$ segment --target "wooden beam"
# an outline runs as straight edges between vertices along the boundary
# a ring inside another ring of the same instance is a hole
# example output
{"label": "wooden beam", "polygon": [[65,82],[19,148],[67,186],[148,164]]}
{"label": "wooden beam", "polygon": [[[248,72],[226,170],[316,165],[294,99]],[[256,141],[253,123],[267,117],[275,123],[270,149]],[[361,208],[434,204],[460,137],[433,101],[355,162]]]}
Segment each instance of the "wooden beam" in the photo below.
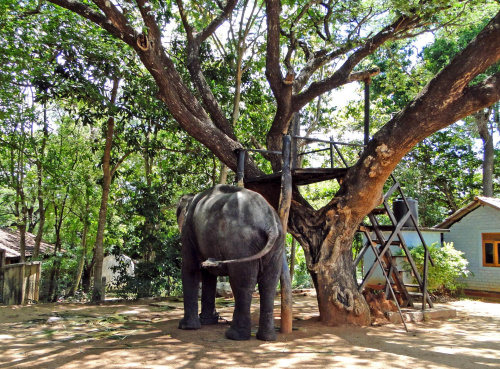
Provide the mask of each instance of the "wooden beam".
{"label": "wooden beam", "polygon": [[[283,231],[285,236],[283,248],[284,247],[283,251],[286,256],[286,239],[287,227],[292,197],[292,178],[290,165],[291,151],[291,138],[288,134],[283,137],[283,152],[282,156],[283,160],[281,182],[281,194],[278,212],[282,223]],[[280,281],[281,281],[281,333],[292,333],[292,320],[293,316],[292,309],[292,301],[291,280],[286,261],[286,258],[284,258]]]}

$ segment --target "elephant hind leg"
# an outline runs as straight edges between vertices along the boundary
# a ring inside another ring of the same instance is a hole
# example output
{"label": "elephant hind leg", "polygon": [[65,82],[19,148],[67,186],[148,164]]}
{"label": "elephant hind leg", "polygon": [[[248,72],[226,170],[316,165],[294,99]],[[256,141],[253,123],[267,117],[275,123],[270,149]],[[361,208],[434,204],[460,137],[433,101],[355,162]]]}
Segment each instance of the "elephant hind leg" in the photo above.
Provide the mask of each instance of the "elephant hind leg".
{"label": "elephant hind leg", "polygon": [[200,329],[201,327],[201,325],[199,319],[190,319],[185,317],[181,319],[179,323],[179,329],[188,330],[193,330]]}
{"label": "elephant hind leg", "polygon": [[256,337],[260,340],[267,341],[273,341],[277,339],[277,335],[275,327],[274,316],[274,301],[276,294],[276,289],[279,277],[279,273],[274,273],[261,277],[259,280],[260,308],[259,327]]}
{"label": "elephant hind leg", "polygon": [[230,274],[230,283],[233,291],[235,302],[235,307],[233,315],[233,319],[230,327],[226,332],[226,338],[234,340],[248,340],[251,336],[251,320],[250,311],[252,296],[256,284],[257,276],[257,268],[250,265],[247,265],[242,271],[241,266],[233,267],[234,272]]}
{"label": "elephant hind leg", "polygon": [[219,316],[216,310],[215,304],[217,277],[206,270],[202,268],[201,272],[202,280],[202,287],[201,308],[200,321],[202,325],[209,325],[218,324]]}

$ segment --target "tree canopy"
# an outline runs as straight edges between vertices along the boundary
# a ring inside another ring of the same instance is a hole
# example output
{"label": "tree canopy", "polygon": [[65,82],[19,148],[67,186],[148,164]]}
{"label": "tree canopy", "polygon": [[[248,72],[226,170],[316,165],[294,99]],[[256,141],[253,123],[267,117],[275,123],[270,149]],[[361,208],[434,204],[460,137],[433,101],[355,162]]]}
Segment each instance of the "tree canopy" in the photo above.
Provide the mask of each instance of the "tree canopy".
{"label": "tree canopy", "polygon": [[[26,129],[33,111],[38,122],[32,130],[48,140],[54,136],[43,119],[38,101],[47,101],[43,107],[66,119],[83,123],[94,137],[91,153],[101,157],[103,170],[102,201],[108,199],[106,191],[130,173],[133,165],[143,161],[145,172],[140,181],[144,187],[130,177],[122,183],[137,191],[131,199],[126,196],[118,202],[139,210],[136,204],[141,203],[143,222],[139,230],[153,239],[159,237],[153,223],[163,221],[154,214],[155,202],[162,203],[162,194],[177,194],[185,187],[196,188],[216,183],[218,175],[218,160],[235,171],[237,160],[236,149],[252,146],[281,151],[282,134],[289,133],[294,115],[311,116],[322,109],[319,98],[327,100],[329,92],[356,81],[368,83],[386,69],[390,55],[407,52],[409,43],[423,33],[469,26],[481,18],[481,29],[474,38],[455,44],[456,52],[449,53],[445,61],[434,59],[435,67],[420,70],[421,79],[416,85],[386,73],[383,92],[397,108],[385,115],[374,129],[373,136],[324,205],[315,209],[295,187],[288,229],[303,247],[308,269],[317,290],[321,319],[328,324],[347,323],[367,324],[369,311],[353,280],[351,243],[358,226],[365,215],[381,202],[384,183],[404,156],[432,134],[493,104],[500,99],[500,74],[493,68],[500,58],[500,17],[498,1],[329,1],[229,0],[225,2],[169,1],[51,0],[47,2],[3,2],[2,7],[4,28],[9,36],[4,39],[6,69],[2,70],[2,95],[28,107],[14,112],[3,107],[5,147],[12,152],[10,178],[18,178],[11,187],[16,194],[19,224],[25,224],[29,213],[29,200],[24,190],[26,178],[19,163],[33,157],[26,149],[35,142],[22,135],[20,143],[12,133]],[[277,155],[261,158],[247,156],[244,175],[252,177],[263,173],[263,168],[280,171],[282,161]],[[252,186],[275,206],[279,198],[279,185],[264,184]],[[354,293],[354,306],[338,307],[330,298],[336,290]],[[40,164],[50,155],[48,145],[36,152]],[[422,148],[415,160],[433,162]],[[108,225],[114,222],[101,202],[101,220],[108,217]],[[302,124],[312,132],[322,119]],[[157,177],[151,170],[151,163],[165,170]],[[23,87],[33,91],[33,100],[27,99]],[[192,180],[185,177],[192,173],[204,175]],[[117,201],[111,189],[110,201]]]}

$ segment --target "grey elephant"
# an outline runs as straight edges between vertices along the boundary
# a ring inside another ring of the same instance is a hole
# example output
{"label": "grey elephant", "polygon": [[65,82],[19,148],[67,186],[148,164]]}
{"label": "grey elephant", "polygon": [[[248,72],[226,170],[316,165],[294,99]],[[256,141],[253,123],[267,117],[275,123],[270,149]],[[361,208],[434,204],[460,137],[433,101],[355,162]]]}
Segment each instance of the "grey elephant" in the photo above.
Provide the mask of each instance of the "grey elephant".
{"label": "grey elephant", "polygon": [[[284,237],[280,219],[275,211],[262,196],[255,192],[234,186],[218,185],[196,195],[186,195],[181,198],[177,211],[177,219],[181,233],[182,251],[182,278],[184,298],[184,317],[179,324],[179,329],[199,329],[203,325],[215,324],[219,321],[215,306],[215,297],[217,276],[229,276],[229,281],[234,294],[235,306],[232,322],[225,334],[227,338],[235,340],[248,340],[251,335],[250,307],[253,292],[257,283],[260,295],[260,315],[257,339],[269,341],[276,339],[273,310],[276,291],[283,263],[283,247]],[[198,289],[200,278],[202,282],[201,313],[198,316]]]}

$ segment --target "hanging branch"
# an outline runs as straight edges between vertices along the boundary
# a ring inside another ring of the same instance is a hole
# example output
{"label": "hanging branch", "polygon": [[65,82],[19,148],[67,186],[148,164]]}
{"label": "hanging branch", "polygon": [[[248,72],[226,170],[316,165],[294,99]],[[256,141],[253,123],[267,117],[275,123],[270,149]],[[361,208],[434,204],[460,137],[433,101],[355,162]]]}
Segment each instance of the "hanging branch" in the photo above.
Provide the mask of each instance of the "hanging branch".
{"label": "hanging branch", "polygon": [[201,67],[200,54],[200,48],[202,43],[215,32],[218,27],[226,20],[236,5],[237,0],[230,0],[220,14],[204,29],[200,32],[194,32],[193,27],[189,24],[186,13],[181,0],[177,0],[177,3],[183,24],[186,31],[187,39],[188,43],[187,48],[187,65],[194,84],[202,99],[204,104],[214,123],[219,129],[232,139],[236,141],[236,137],[230,124],[223,112],[207,82]]}

